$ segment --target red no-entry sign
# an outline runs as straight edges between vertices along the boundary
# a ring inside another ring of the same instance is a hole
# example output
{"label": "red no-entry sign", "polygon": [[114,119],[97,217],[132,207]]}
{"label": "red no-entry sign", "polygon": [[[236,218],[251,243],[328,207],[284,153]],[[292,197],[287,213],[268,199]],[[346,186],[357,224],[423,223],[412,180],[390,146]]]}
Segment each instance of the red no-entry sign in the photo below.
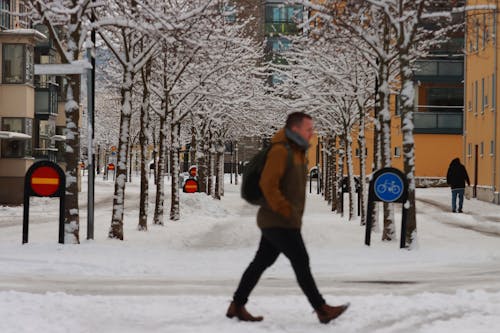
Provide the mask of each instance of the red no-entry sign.
{"label": "red no-entry sign", "polygon": [[192,178],[190,178],[186,180],[184,185],[183,190],[186,193],[194,193],[198,191],[198,181]]}
{"label": "red no-entry sign", "polygon": [[54,194],[58,191],[60,184],[60,177],[58,171],[54,168],[50,166],[42,166],[36,169],[35,169],[31,176],[30,182],[32,190],[37,194],[41,196],[50,196]]}
{"label": "red no-entry sign", "polygon": [[22,243],[28,243],[29,216],[29,208],[30,202],[29,198],[32,196],[41,197],[59,197],[60,202],[59,213],[59,243],[64,243],[64,211],[65,189],[65,175],[63,170],[55,163],[43,160],[34,163],[28,170],[25,176],[24,195],[23,224],[23,236]]}

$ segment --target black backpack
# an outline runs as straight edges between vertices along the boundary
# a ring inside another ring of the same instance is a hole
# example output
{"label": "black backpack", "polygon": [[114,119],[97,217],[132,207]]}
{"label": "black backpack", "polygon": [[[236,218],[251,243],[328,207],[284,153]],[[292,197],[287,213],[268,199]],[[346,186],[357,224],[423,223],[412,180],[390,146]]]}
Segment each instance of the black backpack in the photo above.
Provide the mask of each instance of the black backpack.
{"label": "black backpack", "polygon": [[262,205],[265,203],[265,199],[260,188],[259,184],[262,172],[266,162],[268,153],[274,144],[284,144],[288,151],[288,159],[287,168],[292,164],[292,152],[288,142],[276,142],[262,149],[255,155],[251,159],[246,165],[242,176],[241,195],[244,200],[253,205]]}

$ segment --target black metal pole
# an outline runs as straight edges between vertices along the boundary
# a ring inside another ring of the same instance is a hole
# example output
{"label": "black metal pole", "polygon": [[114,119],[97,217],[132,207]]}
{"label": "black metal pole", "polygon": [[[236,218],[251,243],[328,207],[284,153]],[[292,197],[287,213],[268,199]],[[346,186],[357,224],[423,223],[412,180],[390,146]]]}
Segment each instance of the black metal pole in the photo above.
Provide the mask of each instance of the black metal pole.
{"label": "black metal pole", "polygon": [[65,197],[64,195],[59,198],[60,200],[59,219],[59,230],[58,241],[60,244],[64,244],[64,210],[65,206],[64,201],[65,201]]}
{"label": "black metal pole", "polygon": [[[87,197],[88,201],[87,206],[87,240],[94,239],[94,211],[95,189],[95,153],[93,148],[95,127],[95,53],[96,34],[95,29],[92,29],[91,36],[92,48],[88,50],[88,59],[90,59],[92,69],[88,73],[87,81],[88,83],[88,113],[90,134],[89,132],[89,145],[88,150],[89,154],[88,173],[88,190]],[[96,17],[93,9],[91,15],[91,22],[95,22]]]}
{"label": "black metal pole", "polygon": [[408,209],[404,208],[404,206],[403,205],[402,216],[401,233],[400,244],[400,248],[406,248],[406,237],[407,223]]}
{"label": "black metal pole", "polygon": [[24,244],[28,242],[29,222],[29,206],[30,198],[29,193],[27,177],[25,178],[24,195],[23,221],[22,240],[22,244]]}
{"label": "black metal pole", "polygon": [[365,236],[365,245],[370,246],[371,240],[371,231],[373,222],[372,219],[373,218],[372,213],[374,208],[374,204],[373,200],[369,200],[368,205],[367,219],[366,223]]}

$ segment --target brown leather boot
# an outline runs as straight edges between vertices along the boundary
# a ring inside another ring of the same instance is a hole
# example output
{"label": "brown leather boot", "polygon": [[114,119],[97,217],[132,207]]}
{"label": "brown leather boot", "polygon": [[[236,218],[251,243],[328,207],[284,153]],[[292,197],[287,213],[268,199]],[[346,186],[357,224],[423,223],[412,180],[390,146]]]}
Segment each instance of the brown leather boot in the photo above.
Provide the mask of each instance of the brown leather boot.
{"label": "brown leather boot", "polygon": [[332,320],[338,317],[349,307],[349,303],[339,306],[331,306],[327,304],[323,304],[320,308],[316,310],[317,315],[320,322],[326,324],[330,322]]}
{"label": "brown leather boot", "polygon": [[237,305],[233,302],[232,301],[227,311],[226,316],[229,318],[237,317],[239,320],[244,321],[248,321],[253,322],[260,321],[264,320],[262,316],[259,316],[255,317],[248,312],[245,307],[246,306],[239,306]]}

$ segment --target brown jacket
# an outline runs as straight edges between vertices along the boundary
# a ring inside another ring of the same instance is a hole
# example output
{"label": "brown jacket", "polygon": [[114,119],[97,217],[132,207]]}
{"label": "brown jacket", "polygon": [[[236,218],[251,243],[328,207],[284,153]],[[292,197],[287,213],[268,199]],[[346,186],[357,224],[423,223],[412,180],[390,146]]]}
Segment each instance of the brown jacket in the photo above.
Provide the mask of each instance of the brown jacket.
{"label": "brown jacket", "polygon": [[[257,214],[257,223],[260,228],[291,228],[300,229],[302,224],[302,218],[305,204],[306,190],[306,179],[307,165],[305,151],[286,137],[285,129],[280,129],[272,139],[273,145],[267,156],[267,160],[262,173],[259,184],[264,196],[266,200],[266,204],[262,205]],[[288,150],[282,142],[287,142],[292,151],[292,159],[293,163],[289,164]]]}

